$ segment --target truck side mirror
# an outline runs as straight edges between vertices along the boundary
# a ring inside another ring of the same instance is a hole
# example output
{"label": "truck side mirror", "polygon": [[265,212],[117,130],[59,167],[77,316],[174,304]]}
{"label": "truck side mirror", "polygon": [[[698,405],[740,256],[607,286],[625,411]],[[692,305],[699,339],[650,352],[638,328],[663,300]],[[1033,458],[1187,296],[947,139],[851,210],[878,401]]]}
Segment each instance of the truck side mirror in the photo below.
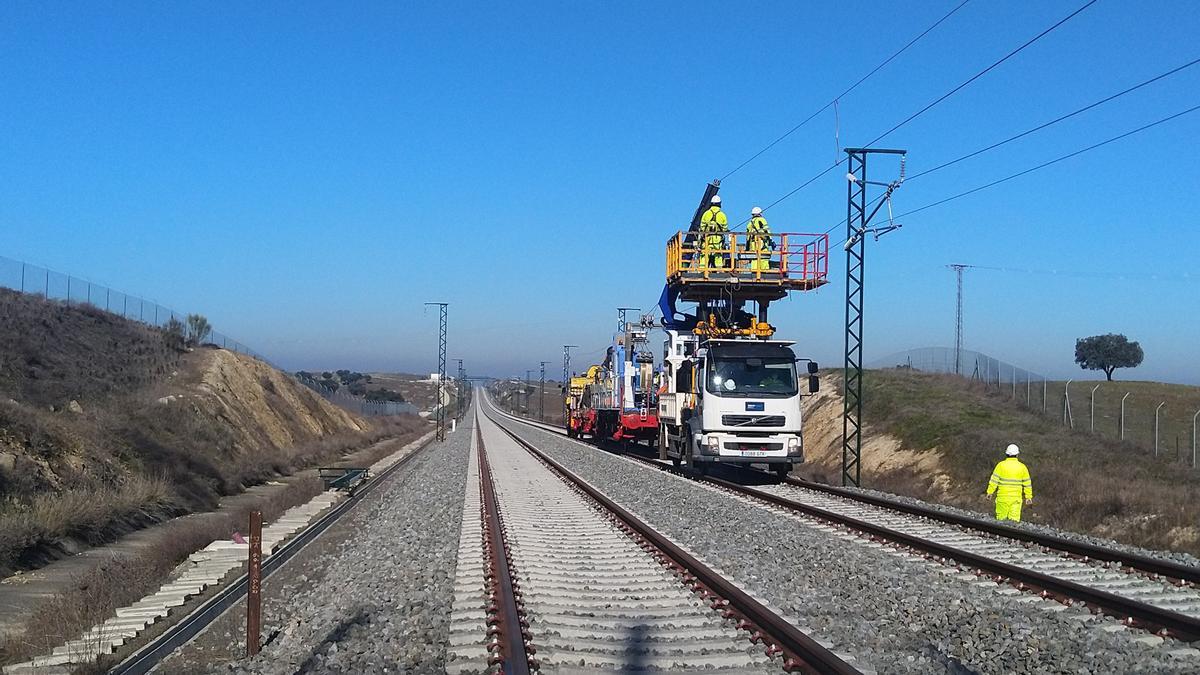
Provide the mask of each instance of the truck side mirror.
{"label": "truck side mirror", "polygon": [[809,361],[807,367],[807,372],[811,375],[817,375],[819,368],[818,364],[814,361]]}
{"label": "truck side mirror", "polygon": [[809,392],[814,394],[818,392],[820,388],[819,381],[819,377],[816,375],[810,375],[808,379],[809,379]]}

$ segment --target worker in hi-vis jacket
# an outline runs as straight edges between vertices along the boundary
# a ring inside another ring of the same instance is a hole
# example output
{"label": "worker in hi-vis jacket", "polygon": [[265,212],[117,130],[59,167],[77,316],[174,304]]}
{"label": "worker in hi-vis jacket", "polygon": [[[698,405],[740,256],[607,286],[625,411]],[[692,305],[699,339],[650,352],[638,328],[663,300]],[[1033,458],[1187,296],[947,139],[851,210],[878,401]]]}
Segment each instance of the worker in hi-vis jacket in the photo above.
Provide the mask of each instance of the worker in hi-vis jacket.
{"label": "worker in hi-vis jacket", "polygon": [[1027,505],[1032,503],[1033,495],[1031,479],[1028,469],[1018,458],[1020,448],[1015,444],[1009,444],[1006,450],[1006,458],[997,464],[989,481],[986,494],[987,498],[995,498],[995,517],[999,520],[1021,521],[1022,501]]}
{"label": "worker in hi-vis jacket", "polygon": [[714,195],[710,201],[710,208],[705,211],[701,218],[699,229],[702,234],[702,246],[701,267],[725,267],[725,257],[719,252],[727,248],[725,235],[728,231],[728,220],[726,215],[721,209],[721,199],[719,195]]}

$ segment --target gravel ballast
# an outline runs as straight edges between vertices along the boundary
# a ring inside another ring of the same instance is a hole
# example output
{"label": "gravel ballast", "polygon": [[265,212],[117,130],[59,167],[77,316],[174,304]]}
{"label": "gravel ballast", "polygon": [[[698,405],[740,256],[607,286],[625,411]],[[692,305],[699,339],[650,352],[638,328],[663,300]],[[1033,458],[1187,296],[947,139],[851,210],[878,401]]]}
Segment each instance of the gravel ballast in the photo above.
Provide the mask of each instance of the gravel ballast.
{"label": "gravel ballast", "polygon": [[226,672],[275,674],[308,673],[444,673],[469,448],[474,426],[467,420],[443,442],[432,445],[401,468],[356,508],[263,583],[263,649],[253,659],[239,659],[244,652],[244,602],[232,608],[201,635],[166,660],[156,673]]}
{"label": "gravel ballast", "polygon": [[503,422],[622,504],[816,636],[833,643],[836,651],[851,653],[880,672],[972,672],[995,673],[1092,672],[1197,672],[1200,659],[1184,644],[1121,628],[1116,622],[994,584],[967,573],[850,536],[748,501],[523,424]]}
{"label": "gravel ballast", "polygon": [[[1195,567],[1200,567],[1200,558],[1183,552],[1148,549],[1123,543],[1110,539],[1063,530],[1046,525],[1025,521],[1015,522],[1009,521],[1004,524],[1036,533],[1058,536],[1071,541],[1079,542]],[[917,506],[929,508],[949,514],[979,518],[988,516],[979,512],[925,501],[911,497],[861,488],[847,488],[851,491]]]}

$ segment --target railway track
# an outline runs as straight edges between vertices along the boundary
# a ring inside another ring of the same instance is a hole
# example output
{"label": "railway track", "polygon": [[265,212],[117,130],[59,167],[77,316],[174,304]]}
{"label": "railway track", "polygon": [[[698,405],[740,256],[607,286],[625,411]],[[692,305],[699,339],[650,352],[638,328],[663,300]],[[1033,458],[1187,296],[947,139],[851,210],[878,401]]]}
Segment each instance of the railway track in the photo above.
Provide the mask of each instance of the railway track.
{"label": "railway track", "polygon": [[[472,463],[480,479],[488,601],[489,664],[506,672],[565,672],[653,670],[739,672],[777,672],[781,669],[818,673],[857,673],[855,668],[625,510],[526,441],[483,414],[477,418],[478,447]],[[462,629],[451,626],[451,633],[461,635]]]}
{"label": "railway track", "polygon": [[[766,506],[852,530],[872,540],[904,547],[928,558],[953,562],[1021,591],[1052,598],[1068,606],[1077,603],[1119,619],[1123,624],[1190,642],[1200,641],[1200,569],[969,517],[792,479],[780,484],[747,485],[716,476],[695,476],[658,460],[626,452],[631,459],[687,477]],[[561,428],[501,413],[513,420],[566,436]],[[761,484],[763,472],[750,472]]]}
{"label": "railway track", "polygon": [[[246,596],[249,576],[243,574],[143,646],[108,671],[112,675],[140,675],[150,672],[174,651],[195,637]],[[264,581],[280,569],[292,558],[334,524],[345,516],[395,474],[434,443],[431,439],[409,452],[394,463],[356,489],[352,495],[295,535],[279,549],[262,560],[262,577]]]}

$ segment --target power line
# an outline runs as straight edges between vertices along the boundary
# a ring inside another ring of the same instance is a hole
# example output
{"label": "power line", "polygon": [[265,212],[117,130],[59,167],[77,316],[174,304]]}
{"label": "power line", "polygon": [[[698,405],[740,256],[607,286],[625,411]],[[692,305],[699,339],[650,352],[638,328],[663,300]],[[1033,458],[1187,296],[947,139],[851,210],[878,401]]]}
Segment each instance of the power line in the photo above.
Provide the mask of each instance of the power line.
{"label": "power line", "polygon": [[[1200,57],[1189,62],[1167,71],[1128,88],[1024,131],[992,144],[912,175],[905,180],[911,181],[995,149],[1019,139],[1032,134],[1124,96],[1200,63]],[[826,235],[846,223],[844,220],[825,231]],[[875,199],[871,204],[873,206],[882,196]]]}
{"label": "power line", "polygon": [[1043,31],[989,66],[971,77],[945,94],[925,106],[868,143],[865,147],[871,146],[918,117],[935,106],[1033,44],[1049,33],[1055,30],[1094,4],[1098,0],[1090,0],[1067,16]]}
{"label": "power line", "polygon": [[983,148],[923,171],[919,172],[908,178],[910,181],[997,148],[1041,130],[1076,116],[1101,105],[1105,104],[1200,63],[1200,57],[1187,63],[1114,94],[1044,123]]}
{"label": "power line", "polygon": [[970,0],[963,1],[886,59],[844,91],[770,143],[720,178],[722,182],[801,128],[820,114],[836,104],[839,99],[843,98],[904,52],[967,4]]}
{"label": "power line", "polygon": [[1200,104],[1190,108],[1094,144],[1002,178],[977,187],[900,214],[894,217],[899,218],[914,214],[969,195],[1017,178],[1123,139],[1193,112],[1200,110]]}
{"label": "power line", "polygon": [[[1098,0],[1090,0],[1069,15],[1052,25],[952,89],[939,97],[863,146],[869,147],[907,124],[975,81],[1061,26],[1094,4]],[[766,211],[787,199],[847,161],[844,157],[776,200],[762,210]]]}

